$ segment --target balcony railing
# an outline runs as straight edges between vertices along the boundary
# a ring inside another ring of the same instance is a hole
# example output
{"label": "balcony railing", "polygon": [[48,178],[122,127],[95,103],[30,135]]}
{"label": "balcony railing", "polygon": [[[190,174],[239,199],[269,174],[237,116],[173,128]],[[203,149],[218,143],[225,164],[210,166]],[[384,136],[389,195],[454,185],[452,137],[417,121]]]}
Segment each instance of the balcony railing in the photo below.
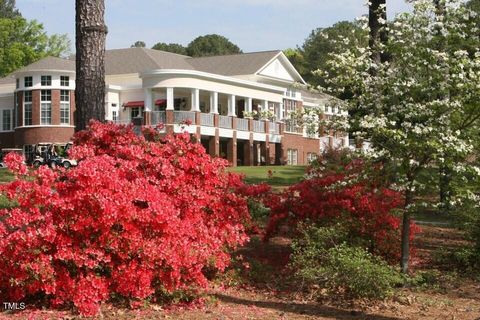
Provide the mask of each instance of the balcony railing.
{"label": "balcony railing", "polygon": [[133,120],[127,119],[115,119],[117,120],[113,120],[112,122],[118,125],[127,125],[133,122],[131,121]]}
{"label": "balcony railing", "polygon": [[270,134],[278,134],[276,135],[280,134],[280,125],[279,123],[271,122],[269,124],[269,130]]}
{"label": "balcony railing", "polygon": [[299,133],[303,133],[303,129],[302,126],[297,125],[297,122],[293,120],[286,120],[285,125],[285,130],[286,132]]}
{"label": "balcony railing", "polygon": [[165,124],[166,122],[166,112],[164,111],[154,111],[152,112],[151,113],[151,125]]}
{"label": "balcony railing", "polygon": [[221,128],[232,129],[232,118],[228,116],[224,116],[220,115],[219,118],[219,127]]}
{"label": "balcony railing", "polygon": [[174,122],[177,123],[184,123],[188,121],[192,124],[196,124],[195,117],[195,112],[187,111],[174,111]]}
{"label": "balcony railing", "polygon": [[249,131],[249,120],[247,119],[238,118],[237,121],[237,130],[245,131]]}
{"label": "balcony railing", "polygon": [[200,119],[201,125],[208,126],[214,127],[214,114],[205,113],[201,113],[200,115]]}
{"label": "balcony railing", "polygon": [[257,120],[253,120],[253,131],[256,132],[261,133],[265,133],[265,122]]}

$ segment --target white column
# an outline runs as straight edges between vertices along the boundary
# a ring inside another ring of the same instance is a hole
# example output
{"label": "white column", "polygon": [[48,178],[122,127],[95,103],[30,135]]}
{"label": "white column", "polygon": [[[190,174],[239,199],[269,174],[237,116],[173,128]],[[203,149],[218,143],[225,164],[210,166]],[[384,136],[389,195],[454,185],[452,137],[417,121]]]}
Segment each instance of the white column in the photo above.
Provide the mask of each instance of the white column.
{"label": "white column", "polygon": [[214,114],[218,114],[218,92],[210,92],[210,113]]}
{"label": "white column", "polygon": [[152,89],[150,88],[145,88],[144,91],[144,111],[149,112],[151,112],[153,109],[153,100]]}
{"label": "white column", "polygon": [[246,98],[245,101],[245,111],[248,112],[252,112],[252,98]]}
{"label": "white column", "polygon": [[236,103],[235,99],[236,99],[235,95],[229,95],[228,100],[228,116],[236,116]]}
{"label": "white column", "polygon": [[284,110],[284,105],[282,101],[280,104],[279,102],[279,113],[280,113],[278,118],[277,121],[279,121],[283,120]]}
{"label": "white column", "polygon": [[262,103],[262,111],[267,111],[268,109],[268,102],[267,100],[263,100]]}
{"label": "white column", "polygon": [[197,112],[200,111],[200,102],[199,89],[194,88],[192,89],[191,90],[191,111]]}
{"label": "white column", "polygon": [[166,92],[167,104],[166,110],[174,110],[174,88],[168,87],[170,88],[166,88]]}

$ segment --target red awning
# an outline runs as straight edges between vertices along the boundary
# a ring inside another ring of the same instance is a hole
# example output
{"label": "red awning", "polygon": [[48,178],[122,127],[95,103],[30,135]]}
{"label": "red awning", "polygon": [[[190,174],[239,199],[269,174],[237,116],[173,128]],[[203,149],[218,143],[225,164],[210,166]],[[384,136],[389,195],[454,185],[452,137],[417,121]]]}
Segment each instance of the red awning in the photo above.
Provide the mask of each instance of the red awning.
{"label": "red awning", "polygon": [[158,99],[155,101],[155,105],[159,106],[162,105],[166,105],[167,101],[166,99]]}
{"label": "red awning", "polygon": [[125,107],[144,107],[144,101],[131,101],[126,103],[122,106]]}
{"label": "red awning", "polygon": [[[126,107],[144,107],[144,101],[129,101],[122,106]],[[167,101],[166,99],[159,99],[155,100],[155,105],[159,106],[161,105],[165,105]]]}

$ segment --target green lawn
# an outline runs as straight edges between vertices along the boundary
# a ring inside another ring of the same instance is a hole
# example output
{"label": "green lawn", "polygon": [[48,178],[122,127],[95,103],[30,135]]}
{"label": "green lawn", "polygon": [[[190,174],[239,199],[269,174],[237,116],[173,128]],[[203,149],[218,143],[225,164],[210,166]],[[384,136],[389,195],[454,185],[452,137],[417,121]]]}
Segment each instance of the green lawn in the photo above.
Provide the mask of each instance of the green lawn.
{"label": "green lawn", "polygon": [[14,177],[10,170],[9,170],[5,168],[0,168],[0,183],[4,183],[12,181]]}
{"label": "green lawn", "polygon": [[[282,188],[298,182],[303,179],[306,167],[304,166],[238,166],[240,167],[229,168],[229,171],[246,175],[245,181],[250,184],[256,184],[265,182],[275,188]],[[269,177],[269,169],[272,173],[271,177]]]}

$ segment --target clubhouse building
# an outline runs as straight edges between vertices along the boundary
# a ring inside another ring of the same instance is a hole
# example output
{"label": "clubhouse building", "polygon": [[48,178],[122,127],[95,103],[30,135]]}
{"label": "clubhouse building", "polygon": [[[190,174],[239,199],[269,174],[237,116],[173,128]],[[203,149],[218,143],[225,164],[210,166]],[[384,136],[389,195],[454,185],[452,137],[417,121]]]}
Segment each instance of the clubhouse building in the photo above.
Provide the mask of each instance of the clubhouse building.
{"label": "clubhouse building", "polygon": [[[163,122],[165,134],[186,130],[197,137],[211,155],[227,158],[232,165],[286,164],[295,165],[307,164],[327,147],[348,147],[348,134],[323,131],[321,135],[312,135],[289,120],[289,113],[302,108],[322,108],[325,118],[344,112],[330,105],[331,97],[306,90],[306,83],[281,51],[271,51],[197,58],[144,48],[106,50],[106,96],[105,103],[106,119],[121,124],[133,123],[154,126]],[[33,145],[41,142],[64,143],[70,141],[74,131],[75,97],[75,60],[48,57],[22,68],[0,80],[0,148],[23,148],[26,153],[31,152]],[[270,115],[260,119],[250,117],[255,111]],[[182,126],[187,121],[190,125]]]}

